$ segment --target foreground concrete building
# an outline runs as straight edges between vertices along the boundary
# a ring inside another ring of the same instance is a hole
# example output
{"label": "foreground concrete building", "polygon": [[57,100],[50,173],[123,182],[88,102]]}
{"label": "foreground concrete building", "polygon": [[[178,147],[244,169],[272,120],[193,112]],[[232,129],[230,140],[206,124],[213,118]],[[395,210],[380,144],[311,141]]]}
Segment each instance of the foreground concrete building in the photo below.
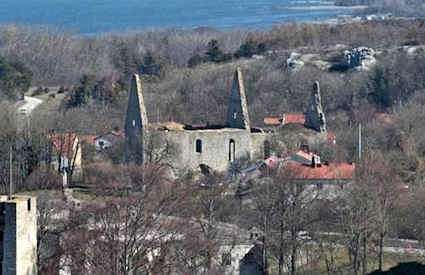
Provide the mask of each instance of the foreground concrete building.
{"label": "foreground concrete building", "polygon": [[36,201],[36,197],[13,195],[10,199],[6,196],[0,196],[0,270],[1,275],[37,275],[37,224]]}
{"label": "foreground concrete building", "polygon": [[146,158],[146,139],[155,133],[157,138],[161,137],[166,142],[170,142],[177,145],[178,153],[172,161],[175,168],[188,169],[196,169],[200,167],[207,167],[219,171],[225,171],[233,161],[243,157],[252,158],[263,158],[265,142],[269,136],[260,129],[251,128],[242,73],[239,67],[235,72],[232,90],[230,95],[227,118],[225,125],[203,126],[193,126],[174,123],[174,127],[169,127],[170,124],[149,124],[145,104],[143,97],[141,80],[138,75],[134,75],[131,81],[131,87],[125,124],[126,144],[126,153],[128,161],[143,162]]}

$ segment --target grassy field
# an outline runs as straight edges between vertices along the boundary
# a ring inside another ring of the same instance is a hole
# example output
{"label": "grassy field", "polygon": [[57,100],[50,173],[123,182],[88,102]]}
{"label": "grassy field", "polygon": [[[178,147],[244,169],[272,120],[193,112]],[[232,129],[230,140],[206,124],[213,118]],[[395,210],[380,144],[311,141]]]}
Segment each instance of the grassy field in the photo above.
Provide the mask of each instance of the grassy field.
{"label": "grassy field", "polygon": [[[350,275],[354,274],[349,258],[348,251],[345,249],[337,249],[331,255],[328,251],[327,256],[329,262],[333,254],[333,264],[331,264],[331,269],[328,273],[326,266],[326,260],[324,256],[317,258],[299,269],[299,274],[306,275]],[[384,253],[384,272],[392,267],[397,266],[399,263],[415,261],[425,263],[425,258],[418,255],[410,254],[406,254]],[[368,273],[378,269],[378,259],[377,252],[371,252],[371,254],[368,258]]]}

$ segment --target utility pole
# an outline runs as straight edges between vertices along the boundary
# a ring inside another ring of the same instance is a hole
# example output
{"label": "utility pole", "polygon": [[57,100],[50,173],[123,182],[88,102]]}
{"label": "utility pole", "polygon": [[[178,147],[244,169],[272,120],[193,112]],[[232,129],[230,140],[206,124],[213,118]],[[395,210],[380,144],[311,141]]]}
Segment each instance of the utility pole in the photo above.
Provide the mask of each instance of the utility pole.
{"label": "utility pole", "polygon": [[10,200],[12,199],[13,189],[13,170],[12,170],[13,168],[12,164],[13,164],[12,147],[11,143],[9,149],[9,171],[10,175],[9,184],[9,194],[8,199]]}
{"label": "utility pole", "polygon": [[362,151],[362,133],[361,122],[359,125],[358,141],[359,145],[358,151],[359,149],[359,160],[361,159]]}

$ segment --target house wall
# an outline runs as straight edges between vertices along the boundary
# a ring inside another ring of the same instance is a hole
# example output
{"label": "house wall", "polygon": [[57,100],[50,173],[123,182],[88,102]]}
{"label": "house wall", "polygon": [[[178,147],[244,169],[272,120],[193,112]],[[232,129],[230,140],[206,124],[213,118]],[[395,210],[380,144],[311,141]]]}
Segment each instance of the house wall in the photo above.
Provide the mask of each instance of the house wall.
{"label": "house wall", "polygon": [[252,153],[251,157],[254,159],[264,159],[264,151],[265,145],[264,145],[266,140],[270,141],[271,137],[272,134],[262,133],[251,133],[252,149]]}
{"label": "house wall", "polygon": [[219,253],[220,264],[223,263],[224,259],[223,260],[224,255],[229,254],[230,256],[230,265],[226,265],[225,268],[225,274],[228,275],[235,275],[240,274],[240,264],[242,260],[249,252],[254,246],[254,244],[247,244],[245,245],[226,245],[220,246]]}

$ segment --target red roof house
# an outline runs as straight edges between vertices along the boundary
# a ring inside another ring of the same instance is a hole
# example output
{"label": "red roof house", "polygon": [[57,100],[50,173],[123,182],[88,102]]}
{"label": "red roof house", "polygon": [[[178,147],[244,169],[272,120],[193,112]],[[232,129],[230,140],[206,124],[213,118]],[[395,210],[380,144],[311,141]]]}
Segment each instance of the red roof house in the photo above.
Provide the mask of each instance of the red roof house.
{"label": "red roof house", "polygon": [[304,124],[306,119],[304,114],[298,113],[288,113],[283,115],[282,123],[283,125],[288,124]]}
{"label": "red roof house", "polygon": [[264,124],[267,125],[274,125],[276,126],[281,125],[282,122],[281,118],[272,118],[268,117],[270,118],[264,118]]}
{"label": "red roof house", "polygon": [[322,164],[315,167],[296,162],[290,162],[285,165],[284,169],[290,177],[295,179],[318,180],[353,180],[355,175],[355,165],[346,163],[338,164],[333,163],[329,164]]}

